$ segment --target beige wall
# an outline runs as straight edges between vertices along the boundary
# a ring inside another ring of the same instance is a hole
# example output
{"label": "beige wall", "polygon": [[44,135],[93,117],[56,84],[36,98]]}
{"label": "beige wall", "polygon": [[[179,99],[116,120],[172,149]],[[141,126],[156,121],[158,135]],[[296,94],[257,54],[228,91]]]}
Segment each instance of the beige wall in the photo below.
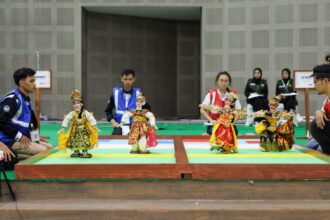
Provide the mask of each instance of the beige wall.
{"label": "beige wall", "polygon": [[[1,83],[0,94],[3,94],[14,86],[12,82],[12,74],[14,70],[22,66],[36,67],[36,51],[41,50],[41,69],[53,69],[53,91],[42,93],[42,110],[52,118],[60,118],[71,106],[68,100],[70,91],[73,87],[82,88],[82,73],[81,22],[82,6],[95,5],[104,6],[122,5],[139,6],[143,5],[156,6],[191,6],[202,7],[201,39],[201,90],[198,98],[203,98],[207,91],[212,86],[216,73],[221,70],[228,70],[233,76],[233,85],[242,96],[246,80],[252,75],[252,69],[257,66],[263,68],[265,78],[269,81],[270,91],[274,91],[274,84],[284,66],[293,69],[310,69],[316,64],[324,61],[324,55],[330,51],[330,2],[325,0],[192,0],[78,0],[0,0],[0,77]],[[322,104],[322,98],[312,93],[311,98],[311,112]],[[301,106],[305,106],[302,93],[298,98]]]}
{"label": "beige wall", "polygon": [[[242,100],[244,100],[244,89],[247,79],[252,77],[252,70],[256,67],[261,67],[264,73],[264,77],[268,80],[270,95],[275,94],[275,86],[276,80],[280,78],[280,72],[282,68],[287,67],[293,70],[307,69],[312,69],[316,64],[323,63],[325,54],[330,53],[330,2],[325,0],[278,0],[274,1],[270,0],[225,0],[221,2],[223,3],[204,5],[203,9],[202,38],[202,98],[206,93],[210,86],[211,87],[214,81],[215,75],[218,70],[227,70],[232,74],[233,82],[233,87],[238,90]],[[311,98],[311,112],[313,113],[317,107],[321,106],[324,98],[312,93]],[[304,114],[304,96],[302,92],[298,97],[300,113]]]}

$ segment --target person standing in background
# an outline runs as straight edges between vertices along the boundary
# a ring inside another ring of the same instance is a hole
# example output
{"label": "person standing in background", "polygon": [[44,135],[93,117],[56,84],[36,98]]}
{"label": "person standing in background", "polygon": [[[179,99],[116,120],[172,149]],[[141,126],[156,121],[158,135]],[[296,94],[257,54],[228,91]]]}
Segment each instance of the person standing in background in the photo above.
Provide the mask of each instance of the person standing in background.
{"label": "person standing in background", "polygon": [[[268,101],[268,87],[266,79],[262,79],[262,69],[260,68],[255,68],[253,71],[253,78],[249,79],[248,80],[246,84],[245,90],[245,94],[247,103],[247,117],[246,124],[244,125],[248,126],[253,125],[254,121],[253,117],[249,117],[251,116],[253,112],[256,112],[260,110],[269,110]],[[260,121],[260,118],[255,120]]]}
{"label": "person standing in background", "polygon": [[284,110],[289,112],[291,110],[295,111],[298,104],[296,97],[297,96],[293,94],[297,92],[293,90],[293,81],[290,76],[291,76],[291,71],[287,68],[285,68],[281,71],[282,79],[277,81],[275,94],[276,96],[281,95],[282,97],[280,103],[282,103],[284,106]]}

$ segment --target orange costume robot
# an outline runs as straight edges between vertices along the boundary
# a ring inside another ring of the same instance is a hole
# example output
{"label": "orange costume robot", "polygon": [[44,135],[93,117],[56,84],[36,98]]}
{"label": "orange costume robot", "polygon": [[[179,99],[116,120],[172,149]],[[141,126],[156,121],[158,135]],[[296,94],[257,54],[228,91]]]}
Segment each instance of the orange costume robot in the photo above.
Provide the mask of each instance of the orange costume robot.
{"label": "orange costume robot", "polygon": [[[141,154],[146,154],[150,153],[147,147],[152,147],[157,145],[157,141],[156,134],[154,129],[158,129],[156,125],[155,119],[154,115],[150,111],[146,109],[142,109],[142,107],[145,103],[145,97],[139,94],[136,99],[136,104],[137,108],[135,110],[131,110],[125,113],[122,118],[122,122],[118,125],[122,126],[127,119],[127,118],[132,117],[132,122],[129,135],[129,143],[132,147],[131,153],[134,154],[140,153]],[[150,123],[150,127],[148,123],[148,118]]]}

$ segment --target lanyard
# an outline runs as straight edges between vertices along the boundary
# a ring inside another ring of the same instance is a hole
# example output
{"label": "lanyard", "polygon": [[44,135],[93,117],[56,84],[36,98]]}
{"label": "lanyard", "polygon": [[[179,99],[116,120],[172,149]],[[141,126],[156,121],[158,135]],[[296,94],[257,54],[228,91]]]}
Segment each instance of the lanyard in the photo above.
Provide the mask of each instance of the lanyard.
{"label": "lanyard", "polygon": [[287,88],[290,82],[290,78],[286,84],[285,84],[283,80],[282,81],[282,85],[286,88]]}

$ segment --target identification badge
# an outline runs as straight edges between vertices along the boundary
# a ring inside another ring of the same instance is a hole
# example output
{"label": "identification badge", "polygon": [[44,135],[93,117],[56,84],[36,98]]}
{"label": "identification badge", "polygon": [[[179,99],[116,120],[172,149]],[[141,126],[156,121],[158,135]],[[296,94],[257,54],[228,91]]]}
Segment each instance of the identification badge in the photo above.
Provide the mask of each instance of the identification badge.
{"label": "identification badge", "polygon": [[32,142],[36,142],[40,141],[39,130],[38,129],[36,130],[32,130],[30,133],[31,138]]}

